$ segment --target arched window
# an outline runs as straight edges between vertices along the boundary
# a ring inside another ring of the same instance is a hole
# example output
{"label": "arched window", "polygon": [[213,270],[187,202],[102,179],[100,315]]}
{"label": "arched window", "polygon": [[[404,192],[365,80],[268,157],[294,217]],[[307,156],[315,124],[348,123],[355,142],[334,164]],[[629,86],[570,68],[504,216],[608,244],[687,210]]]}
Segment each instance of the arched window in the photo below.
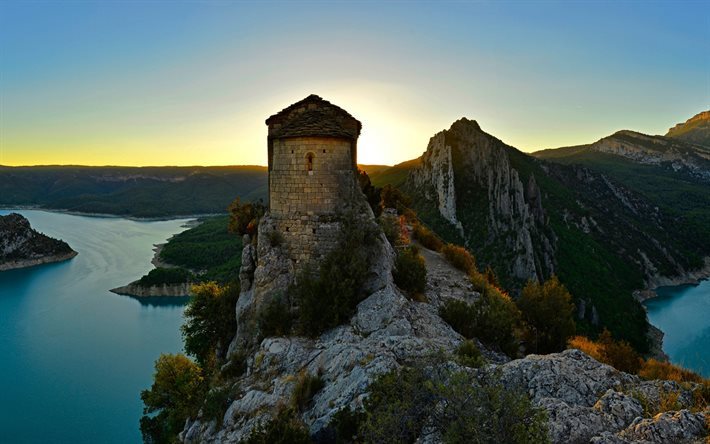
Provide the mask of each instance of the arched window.
{"label": "arched window", "polygon": [[314,154],[310,152],[306,154],[306,162],[307,170],[309,174],[312,174],[313,168],[313,166]]}

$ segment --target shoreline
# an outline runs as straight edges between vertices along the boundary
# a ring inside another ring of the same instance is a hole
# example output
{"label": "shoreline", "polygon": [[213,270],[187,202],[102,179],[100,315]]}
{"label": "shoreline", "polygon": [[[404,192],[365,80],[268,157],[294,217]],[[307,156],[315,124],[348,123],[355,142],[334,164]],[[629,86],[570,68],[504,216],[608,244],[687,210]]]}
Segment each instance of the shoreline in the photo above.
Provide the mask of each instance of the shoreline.
{"label": "shoreline", "polygon": [[704,263],[702,267],[696,270],[685,272],[684,274],[673,277],[659,276],[655,277],[648,283],[644,289],[634,291],[633,296],[638,302],[642,303],[648,300],[658,297],[657,290],[661,287],[665,287],[687,285],[699,285],[702,281],[710,279],[710,256],[704,257]]}
{"label": "shoreline", "polygon": [[0,272],[21,269],[33,267],[46,264],[62,262],[69,260],[77,256],[79,252],[72,251],[68,253],[60,255],[55,255],[34,259],[29,259],[18,261],[14,261],[2,264],[0,264]]}
{"label": "shoreline", "polygon": [[208,217],[224,216],[229,213],[210,213],[200,214],[178,215],[151,217],[141,217],[129,215],[120,215],[108,213],[101,213],[74,211],[71,210],[47,208],[35,205],[19,205],[11,206],[1,205],[0,210],[30,210],[41,211],[87,217],[108,218],[120,218],[140,222],[168,221],[183,219],[196,219]]}
{"label": "shoreline", "polygon": [[643,289],[634,291],[632,295],[642,306],[646,315],[646,319],[649,329],[647,336],[650,341],[650,354],[654,357],[670,362],[670,358],[663,349],[663,340],[665,336],[665,332],[650,322],[648,318],[648,309],[644,302],[659,297],[657,290],[662,287],[689,285],[697,286],[703,281],[710,279],[710,257],[705,257],[703,266],[697,270],[691,271],[675,277],[668,277],[660,276],[656,277]]}

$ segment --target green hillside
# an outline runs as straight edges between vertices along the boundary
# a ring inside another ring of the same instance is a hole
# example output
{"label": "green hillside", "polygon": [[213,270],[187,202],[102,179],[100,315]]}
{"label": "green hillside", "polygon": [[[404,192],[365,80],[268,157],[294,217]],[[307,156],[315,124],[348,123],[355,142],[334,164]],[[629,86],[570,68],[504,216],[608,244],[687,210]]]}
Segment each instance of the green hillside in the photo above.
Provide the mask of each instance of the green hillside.
{"label": "green hillside", "polygon": [[226,212],[226,206],[237,197],[247,200],[267,199],[267,167],[253,166],[199,167],[92,167],[70,166],[0,167],[0,206],[14,206],[29,205],[70,211],[140,217],[165,217]]}

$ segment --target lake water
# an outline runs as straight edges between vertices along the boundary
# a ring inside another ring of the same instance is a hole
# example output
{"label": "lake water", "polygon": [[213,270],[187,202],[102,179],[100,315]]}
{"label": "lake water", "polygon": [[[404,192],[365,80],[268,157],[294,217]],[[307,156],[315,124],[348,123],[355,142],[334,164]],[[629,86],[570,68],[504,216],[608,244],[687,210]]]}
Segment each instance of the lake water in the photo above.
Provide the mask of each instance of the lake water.
{"label": "lake water", "polygon": [[688,285],[669,287],[662,287],[657,290],[659,297],[649,300],[645,302],[650,322],[665,333],[663,344],[663,349],[669,356],[672,362],[693,370],[706,377],[710,377],[710,281],[706,280],[695,286]]}
{"label": "lake water", "polygon": [[[151,384],[154,360],[163,352],[175,353],[182,350],[180,327],[186,298],[141,300],[112,294],[108,290],[136,279],[151,269],[152,244],[163,242],[173,234],[182,231],[186,220],[140,222],[117,218],[86,217],[38,211],[17,210],[30,220],[32,227],[50,236],[65,240],[80,255],[69,261],[0,273],[0,441],[4,443],[137,443],[141,441],[138,422],[143,410],[139,392]],[[9,214],[8,210],[0,210],[0,215]]]}

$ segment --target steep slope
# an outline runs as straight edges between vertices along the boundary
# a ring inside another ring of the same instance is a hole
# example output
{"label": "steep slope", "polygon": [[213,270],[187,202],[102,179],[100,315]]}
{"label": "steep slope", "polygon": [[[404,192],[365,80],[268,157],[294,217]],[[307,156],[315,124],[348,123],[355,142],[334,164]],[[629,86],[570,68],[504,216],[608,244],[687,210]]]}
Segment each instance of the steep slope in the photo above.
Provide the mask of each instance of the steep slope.
{"label": "steep slope", "polygon": [[508,287],[518,287],[529,278],[545,279],[555,272],[575,296],[582,331],[606,326],[616,335],[631,341],[640,350],[645,350],[647,323],[642,309],[632,296],[633,291],[655,282],[661,276],[674,276],[702,266],[701,258],[710,248],[687,237],[678,238],[675,232],[680,221],[675,215],[665,213],[639,193],[630,190],[609,177],[579,166],[566,166],[535,159],[483,132],[475,121],[461,119],[431,139],[419,166],[413,169],[403,187],[413,198],[414,205],[421,218],[447,239],[462,242],[476,254],[480,268],[490,264]]}
{"label": "steep slope", "polygon": [[[649,136],[628,131],[622,131],[589,145],[540,151],[532,154],[535,157],[566,165],[580,165],[602,174],[627,188],[657,208],[659,212],[675,222],[667,227],[676,239],[675,245],[689,245],[689,249],[682,246],[679,250],[688,260],[688,265],[684,269],[701,267],[703,257],[710,251],[710,149],[661,136]],[[659,270],[655,279],[650,279],[648,283],[651,287],[672,282],[660,276],[683,275],[683,271],[666,268]]]}
{"label": "steep slope", "polygon": [[671,137],[693,143],[710,147],[710,110],[699,113],[686,121],[686,122],[677,124],[667,132],[666,136]]}
{"label": "steep slope", "polygon": [[13,213],[6,216],[0,216],[0,271],[28,267],[41,264],[61,261],[73,258],[77,253],[65,242],[51,238],[31,228],[29,221],[20,214]]}

